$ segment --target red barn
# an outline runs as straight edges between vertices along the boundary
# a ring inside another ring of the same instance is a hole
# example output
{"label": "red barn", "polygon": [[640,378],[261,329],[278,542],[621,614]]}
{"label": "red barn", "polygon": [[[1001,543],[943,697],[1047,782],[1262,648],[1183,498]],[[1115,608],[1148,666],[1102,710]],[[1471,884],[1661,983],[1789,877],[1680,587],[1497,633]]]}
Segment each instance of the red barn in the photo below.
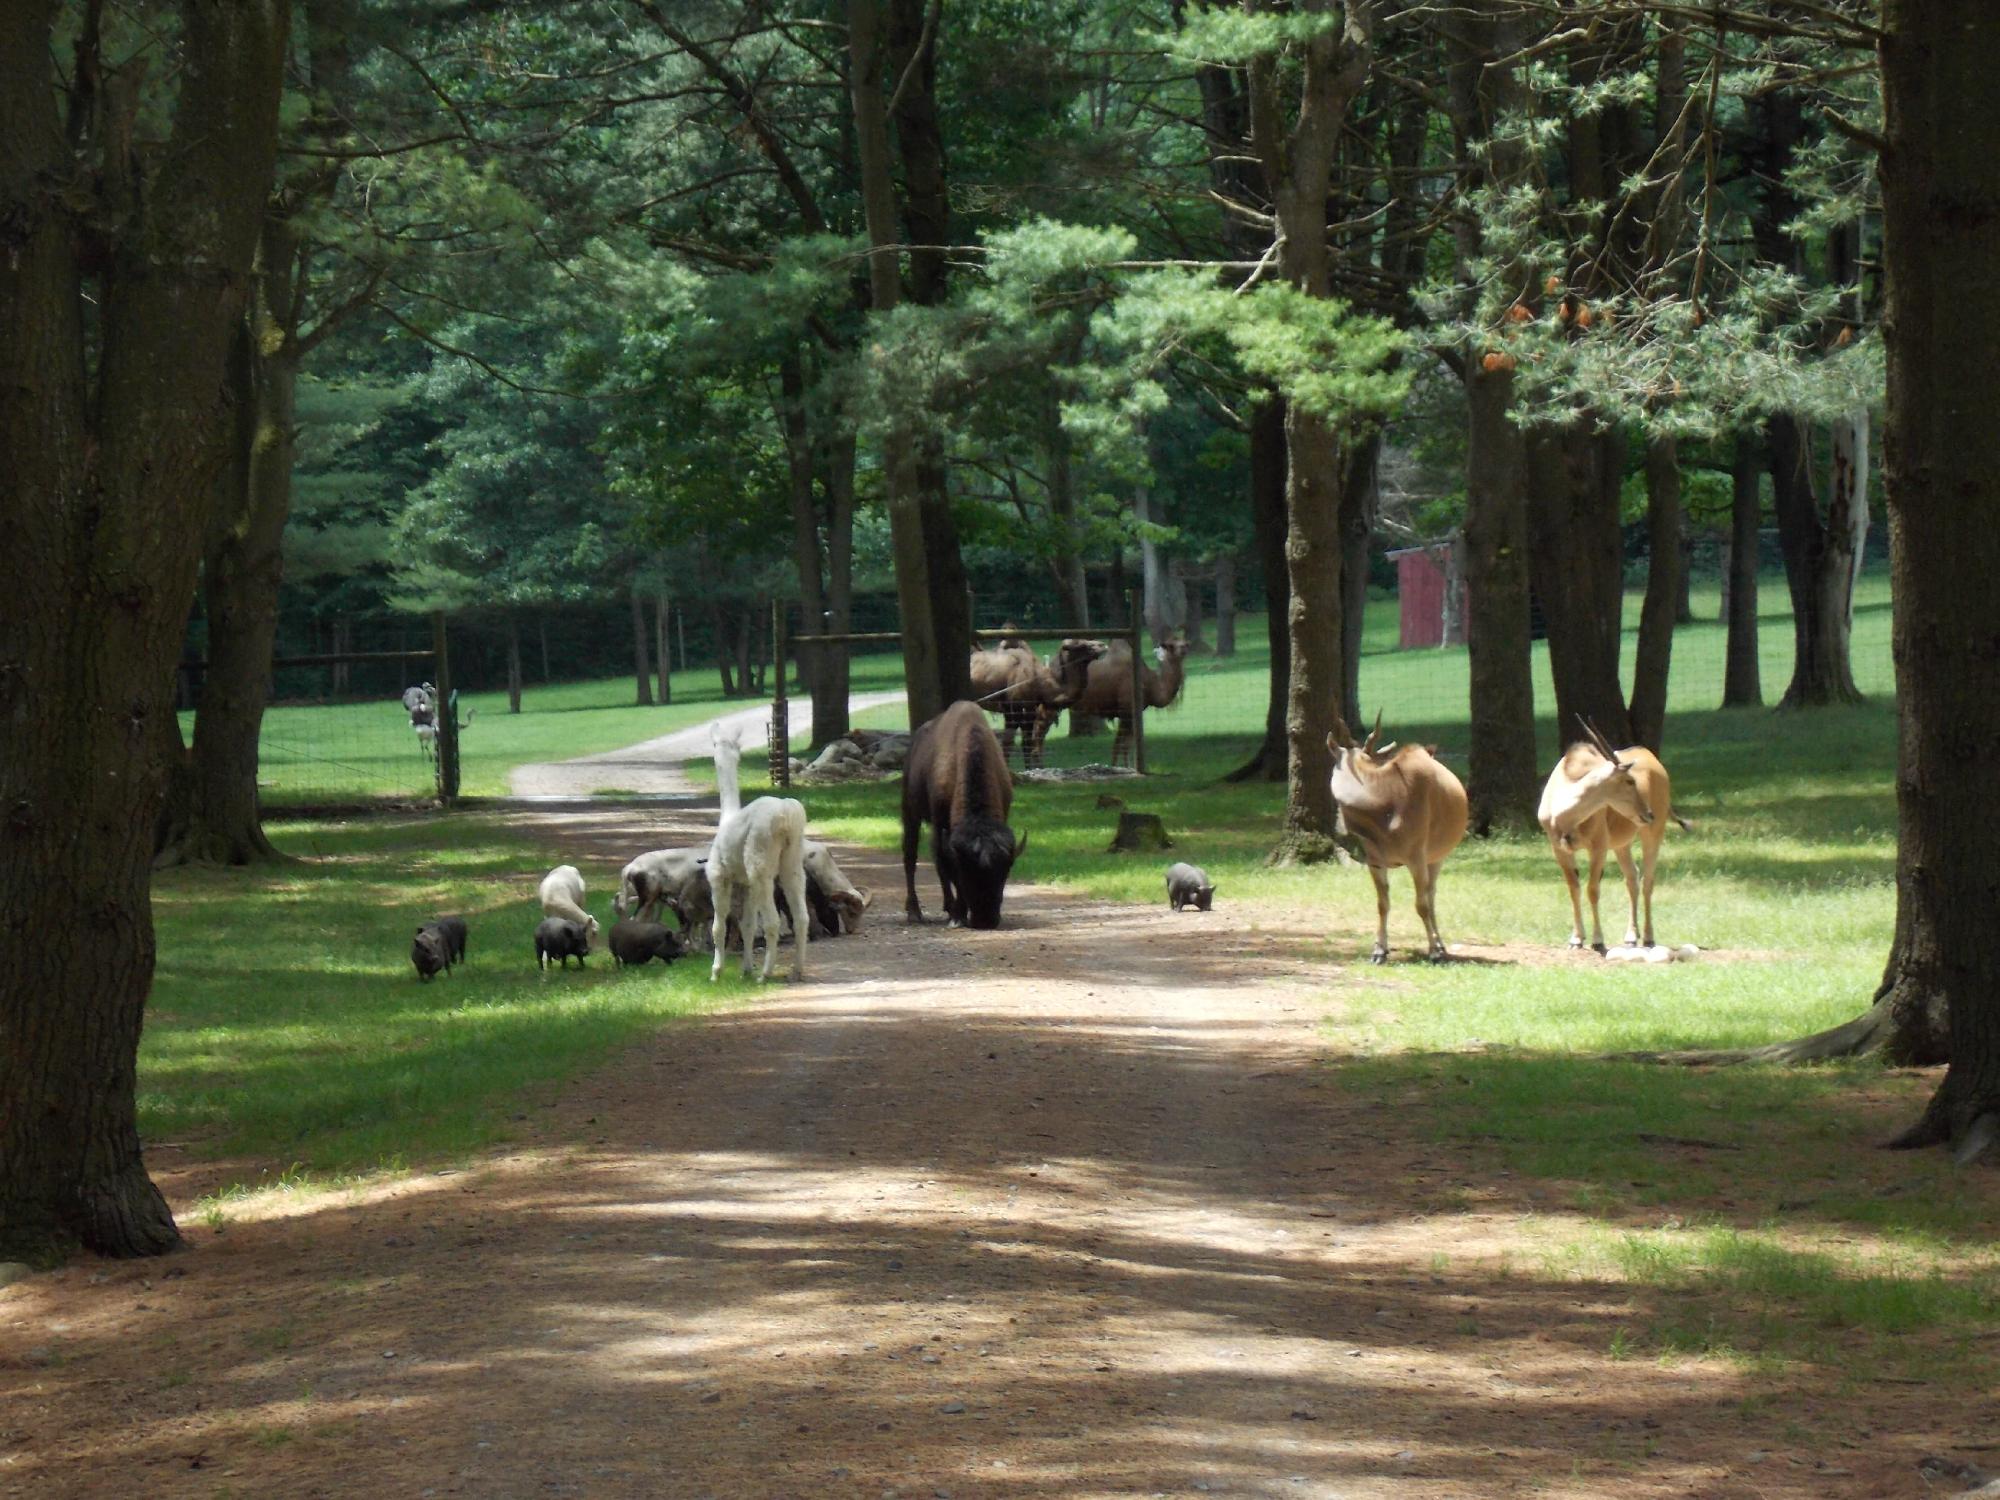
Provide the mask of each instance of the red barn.
{"label": "red barn", "polygon": [[1400,647],[1405,648],[1457,645],[1465,642],[1466,583],[1454,542],[1447,541],[1391,551],[1385,554],[1397,564],[1400,611]]}

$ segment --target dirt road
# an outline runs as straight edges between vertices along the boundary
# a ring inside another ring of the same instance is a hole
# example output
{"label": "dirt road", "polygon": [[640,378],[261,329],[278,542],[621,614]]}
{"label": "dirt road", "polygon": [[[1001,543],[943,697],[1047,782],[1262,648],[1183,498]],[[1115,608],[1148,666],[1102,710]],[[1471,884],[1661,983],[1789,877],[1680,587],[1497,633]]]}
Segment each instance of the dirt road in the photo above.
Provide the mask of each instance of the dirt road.
{"label": "dirt road", "polygon": [[[1328,1067],[1318,1023],[1340,993],[1306,934],[1226,903],[1209,915],[1098,905],[1027,886],[1010,896],[1001,932],[904,926],[898,869],[856,854],[856,877],[880,893],[866,933],[811,947],[807,984],[736,992],[736,1006],[665,1030],[597,1074],[523,1111],[520,1145],[464,1171],[419,1175],[345,1194],[275,1195],[218,1232],[185,1219],[195,1252],[146,1265],[84,1262],[0,1294],[0,1493],[66,1496],[952,1496],[1858,1496],[1918,1493],[1909,1451],[1803,1454],[1783,1447],[1784,1408],[1741,1405],[1748,1378],[1724,1365],[1611,1361],[1623,1292],[1507,1264],[1532,1205],[1474,1173]],[[608,860],[660,814],[602,807],[564,817],[566,849],[590,836]],[[192,1177],[166,1174],[183,1212]]]}

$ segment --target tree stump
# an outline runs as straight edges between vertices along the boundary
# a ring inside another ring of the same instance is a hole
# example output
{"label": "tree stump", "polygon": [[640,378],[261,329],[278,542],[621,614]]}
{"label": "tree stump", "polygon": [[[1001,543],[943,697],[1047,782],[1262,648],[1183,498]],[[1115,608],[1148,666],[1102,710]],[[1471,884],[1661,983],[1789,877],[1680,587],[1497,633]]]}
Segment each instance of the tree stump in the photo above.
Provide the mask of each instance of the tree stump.
{"label": "tree stump", "polygon": [[1160,817],[1152,814],[1121,811],[1115,835],[1108,852],[1138,852],[1162,850],[1173,847]]}

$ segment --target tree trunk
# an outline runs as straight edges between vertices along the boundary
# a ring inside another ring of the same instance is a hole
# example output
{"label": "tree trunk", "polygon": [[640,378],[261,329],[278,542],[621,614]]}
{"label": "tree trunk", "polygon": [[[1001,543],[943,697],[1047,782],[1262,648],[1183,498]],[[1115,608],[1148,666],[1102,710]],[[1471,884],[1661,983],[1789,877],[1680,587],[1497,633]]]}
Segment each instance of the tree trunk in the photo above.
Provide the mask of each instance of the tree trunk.
{"label": "tree trunk", "polygon": [[1991,836],[1987,811],[2000,769],[2000,642],[1990,627],[1987,591],[2000,573],[2000,530],[1992,527],[2000,462],[2000,425],[1991,420],[1992,353],[2000,333],[2000,159],[1990,148],[2000,124],[2000,97],[1988,85],[2000,61],[2000,37],[1982,0],[1887,0],[1881,49],[1887,146],[1881,170],[1888,305],[1883,327],[1887,365],[1885,444],[1898,702],[1899,950],[1892,965],[1897,989],[1946,1006],[1951,1066],[1921,1119],[1897,1144],[1950,1144],[1967,1160],[1990,1144],[2000,1112],[2000,924],[1993,921],[1992,893],[2000,887],[2000,847]]}
{"label": "tree trunk", "polygon": [[1757,610],[1758,600],[1759,525],[1761,508],[1760,480],[1766,461],[1760,442],[1748,432],[1738,434],[1732,471],[1731,529],[1726,593],[1727,642],[1723,706],[1758,706],[1762,704]]}
{"label": "tree trunk", "polygon": [[1630,729],[1619,673],[1623,596],[1622,534],[1619,522],[1619,496],[1625,450],[1622,435],[1578,427],[1534,433],[1528,441],[1530,570],[1535,592],[1543,607],[1561,744],[1581,738],[1586,717],[1613,744],[1630,744]]}
{"label": "tree trunk", "polygon": [[1794,615],[1795,662],[1791,681],[1779,707],[1798,708],[1862,701],[1850,670],[1850,612],[1854,558],[1848,511],[1859,487],[1847,482],[1853,473],[1836,462],[1835,494],[1823,515],[1816,494],[1808,427],[1797,417],[1781,415],[1767,425],[1776,514]]}
{"label": "tree trunk", "polygon": [[712,643],[720,680],[721,694],[725,700],[737,696],[737,688],[732,669],[731,650],[728,639],[723,608],[719,602],[711,602],[710,611]]}
{"label": "tree trunk", "polygon": [[1289,580],[1285,557],[1285,403],[1274,394],[1255,406],[1251,419],[1249,476],[1254,537],[1263,576],[1270,666],[1263,742],[1250,760],[1227,776],[1229,781],[1281,780],[1285,773],[1285,726],[1290,677]]}
{"label": "tree trunk", "polygon": [[1469,361],[1464,547],[1466,582],[1466,635],[1470,673],[1469,782],[1470,826],[1482,836],[1496,829],[1533,827],[1543,774],[1537,761],[1531,652],[1525,443],[1509,414],[1514,376],[1510,370],[1485,371]]}
{"label": "tree trunk", "polygon": [[[1476,348],[1463,354],[1467,397],[1466,514],[1459,553],[1465,576],[1464,631],[1470,671],[1469,795],[1471,828],[1482,836],[1498,829],[1533,827],[1542,778],[1536,755],[1532,669],[1526,442],[1510,416],[1514,384],[1512,369],[1484,370]],[[1523,21],[1511,6],[1483,0],[1451,35],[1448,81],[1452,119],[1461,138],[1487,144],[1467,158],[1470,187],[1510,189],[1527,177],[1526,148],[1506,129],[1507,117],[1522,108],[1525,90],[1516,56],[1522,47]],[[1468,217],[1458,230],[1458,255],[1463,266],[1488,254],[1476,219]],[[1527,266],[1515,265],[1506,279],[1525,290],[1533,278]]]}
{"label": "tree trunk", "polygon": [[633,633],[636,706],[652,706],[654,701],[652,690],[652,672],[649,654],[648,632],[644,606],[638,582],[634,579],[628,591],[629,604]]}
{"label": "tree trunk", "polygon": [[[838,432],[824,444],[824,481],[827,503],[827,579],[825,633],[839,635],[851,631],[856,445],[852,432]],[[850,647],[840,645],[820,648],[813,688],[815,742],[823,744],[846,735],[850,728]]]}
{"label": "tree trunk", "polygon": [[1692,577],[1695,539],[1684,512],[1678,543],[1679,562],[1677,574],[1677,590],[1674,619],[1677,626],[1695,623],[1691,594]]}
{"label": "tree trunk", "polygon": [[1203,569],[1180,574],[1179,580],[1181,587],[1183,632],[1190,654],[1205,654],[1209,649],[1203,635],[1204,624],[1202,603]]}
{"label": "tree trunk", "polygon": [[553,681],[549,644],[546,611],[538,613],[537,619],[539,638],[541,673],[541,681],[545,686]]}
{"label": "tree trunk", "polygon": [[1649,563],[1635,656],[1634,679],[1629,717],[1632,741],[1658,753],[1663,740],[1676,608],[1681,582],[1682,484],[1677,445],[1670,437],[1649,440],[1645,456],[1648,509]]}
{"label": "tree trunk", "polygon": [[1235,558],[1225,554],[1216,561],[1215,650],[1218,657],[1232,657],[1236,651],[1235,631],[1236,603],[1235,591],[1236,573]]}
{"label": "tree trunk", "polygon": [[49,5],[0,6],[0,215],[8,243],[0,262],[0,504],[11,538],[0,554],[0,925],[0,1243],[0,1258],[47,1263],[78,1242],[106,1255],[158,1254],[180,1243],[170,1212],[144,1169],[136,1123],[136,1056],[156,956],[148,888],[161,792],[158,717],[171,712],[172,682],[228,444],[224,390],[231,344],[252,291],[253,256],[272,183],[289,6],[246,0],[181,8],[171,78],[160,81],[137,119],[95,91],[106,75],[93,8],[57,62]]}
{"label": "tree trunk", "polygon": [[[906,416],[894,417],[886,436],[883,463],[902,635],[909,722],[913,727],[937,715],[950,700],[944,693],[945,656],[951,644],[940,638],[940,619],[933,607],[934,594],[946,584],[931,577],[932,548],[914,433]],[[883,75],[888,58],[883,0],[849,0],[850,87],[855,117],[855,146],[865,220],[870,243],[869,274],[871,313],[887,317],[901,301],[900,233],[896,220],[896,194]]]}
{"label": "tree trunk", "polygon": [[670,597],[663,587],[656,594],[654,604],[654,657],[658,686],[658,702],[662,705],[670,705],[672,701],[671,674],[671,645],[669,634],[671,613]]}
{"label": "tree trunk", "polygon": [[1133,516],[1141,524],[1140,541],[1142,580],[1142,614],[1147,634],[1155,644],[1164,641],[1180,624],[1179,614],[1170,598],[1171,586],[1166,563],[1159,546],[1145,531],[1152,521],[1150,493],[1143,485],[1133,493]]}
{"label": "tree trunk", "polygon": [[[332,650],[336,655],[352,650],[352,634],[350,622],[338,617],[331,623]],[[331,673],[331,693],[336,698],[344,697],[350,690],[350,668],[345,662],[334,664]]]}
{"label": "tree trunk", "polygon": [[1319,860],[1331,856],[1337,818],[1330,787],[1332,761],[1325,739],[1345,701],[1341,553],[1341,479],[1347,469],[1338,439],[1325,420],[1295,403],[1287,407],[1286,556],[1289,591],[1288,624],[1292,660],[1286,710],[1287,796],[1278,857],[1281,861]]}
{"label": "tree trunk", "polygon": [[508,713],[518,715],[521,711],[523,689],[519,618],[517,613],[510,610],[507,616],[507,681]]}

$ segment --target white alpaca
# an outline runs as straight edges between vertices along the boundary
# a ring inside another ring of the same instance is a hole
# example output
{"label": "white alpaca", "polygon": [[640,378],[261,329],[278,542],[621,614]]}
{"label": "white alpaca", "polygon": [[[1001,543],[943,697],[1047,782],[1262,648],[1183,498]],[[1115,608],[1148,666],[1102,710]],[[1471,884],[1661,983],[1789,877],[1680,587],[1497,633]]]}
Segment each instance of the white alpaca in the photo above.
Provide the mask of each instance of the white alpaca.
{"label": "white alpaca", "polygon": [[712,981],[720,976],[726,945],[726,931],[730,913],[742,902],[743,975],[751,973],[753,948],[760,932],[766,945],[760,981],[769,977],[781,931],[773,886],[781,887],[795,916],[792,979],[804,979],[803,953],[806,940],[804,856],[806,813],[802,804],[794,799],[761,798],[745,807],[741,802],[738,774],[741,749],[733,734],[712,734],[722,814],[706,869],[714,908]]}
{"label": "white alpaca", "polygon": [[599,930],[599,922],[582,908],[585,888],[583,878],[575,866],[565,865],[554,868],[540,883],[538,897],[545,915],[567,919],[583,926],[590,935],[595,936]]}

